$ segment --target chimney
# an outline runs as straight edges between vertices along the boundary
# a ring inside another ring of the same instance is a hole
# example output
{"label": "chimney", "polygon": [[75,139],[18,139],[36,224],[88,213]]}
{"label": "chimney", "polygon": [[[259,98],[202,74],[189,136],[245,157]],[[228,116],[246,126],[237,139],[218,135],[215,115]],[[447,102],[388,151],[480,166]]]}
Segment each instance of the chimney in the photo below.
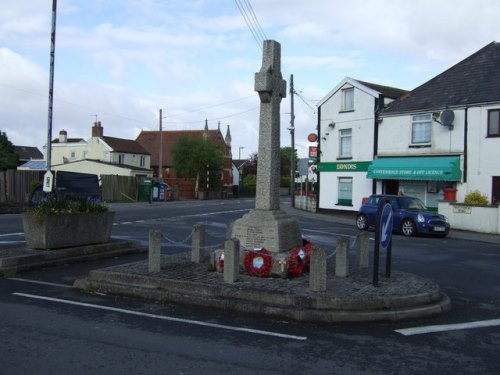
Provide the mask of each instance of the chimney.
{"label": "chimney", "polygon": [[103,128],[100,121],[96,122],[95,122],[93,127],[92,128],[92,137],[97,137],[102,138],[103,136]]}
{"label": "chimney", "polygon": [[59,143],[66,143],[67,141],[67,133],[64,129],[59,132]]}

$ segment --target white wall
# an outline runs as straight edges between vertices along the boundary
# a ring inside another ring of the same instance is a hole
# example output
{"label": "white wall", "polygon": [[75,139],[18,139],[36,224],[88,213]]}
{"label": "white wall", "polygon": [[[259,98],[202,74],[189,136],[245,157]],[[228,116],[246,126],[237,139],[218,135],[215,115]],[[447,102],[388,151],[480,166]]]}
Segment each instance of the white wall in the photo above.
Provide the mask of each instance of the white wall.
{"label": "white wall", "polygon": [[[321,154],[321,163],[336,163],[343,162],[347,163],[366,162],[373,160],[374,131],[374,114],[375,98],[378,97],[378,93],[352,80],[346,79],[321,102],[321,122],[319,138]],[[372,192],[372,180],[365,177],[367,172],[328,172],[322,171],[320,175],[320,190],[319,208],[357,211],[361,204],[362,198],[369,196]],[[349,177],[353,178],[352,206],[337,205],[338,199],[338,181],[340,177]],[[339,159],[340,146],[339,131],[345,129],[352,129],[352,159]],[[354,111],[342,112],[342,89],[347,87],[354,87]],[[333,129],[328,126],[332,122],[336,124]]]}
{"label": "white wall", "polygon": [[486,194],[491,202],[492,176],[500,176],[500,138],[496,137],[487,138],[487,132],[488,110],[500,108],[500,104],[495,106],[470,107],[468,111],[468,126],[469,130],[468,147],[467,182],[463,187],[462,191],[459,191],[459,201],[463,201],[463,197],[469,192],[478,189],[481,193]]}
{"label": "white wall", "polygon": [[[454,109],[455,117],[453,130],[436,122],[433,122],[431,137],[432,143],[430,147],[410,147],[411,143],[412,115],[408,115],[385,117],[379,125],[379,133],[378,156],[417,156],[428,155],[426,156],[449,154],[462,154],[464,150],[464,109]],[[432,112],[423,112],[427,114]]]}

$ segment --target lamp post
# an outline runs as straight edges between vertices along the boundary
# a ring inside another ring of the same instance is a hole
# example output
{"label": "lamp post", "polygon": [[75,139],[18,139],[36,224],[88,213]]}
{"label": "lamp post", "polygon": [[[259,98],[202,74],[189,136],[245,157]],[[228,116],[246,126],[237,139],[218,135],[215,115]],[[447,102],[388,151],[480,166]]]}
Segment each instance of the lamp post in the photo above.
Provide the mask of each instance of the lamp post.
{"label": "lamp post", "polygon": [[50,192],[53,187],[53,176],[51,170],[51,164],[52,152],[51,148],[52,136],[53,104],[54,78],[55,45],[56,35],[56,24],[57,4],[57,0],[52,0],[52,5],[51,37],[50,58],[49,88],[48,114],[47,135],[46,171],[44,177],[43,192]]}

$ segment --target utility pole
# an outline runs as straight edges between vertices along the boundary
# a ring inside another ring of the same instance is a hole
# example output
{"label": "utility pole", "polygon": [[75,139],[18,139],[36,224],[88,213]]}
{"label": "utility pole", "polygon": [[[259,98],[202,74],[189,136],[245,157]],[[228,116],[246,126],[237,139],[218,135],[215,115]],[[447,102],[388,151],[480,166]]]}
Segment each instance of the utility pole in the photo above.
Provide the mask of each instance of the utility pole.
{"label": "utility pole", "polygon": [[163,180],[163,175],[162,171],[163,165],[162,167],[163,149],[163,140],[162,121],[163,117],[162,116],[162,110],[160,107],[159,112],[159,127],[160,137],[159,156],[159,164],[158,177],[161,183]]}
{"label": "utility pole", "polygon": [[56,22],[57,4],[57,0],[52,0],[52,12],[51,35],[50,60],[49,92],[48,113],[47,140],[46,167],[46,173],[44,177],[43,192],[51,192],[53,185],[53,176],[51,172],[51,151],[52,129],[53,107],[53,98],[54,76],[55,47],[56,33]]}
{"label": "utility pole", "polygon": [[291,136],[291,152],[290,163],[291,163],[290,170],[290,187],[291,201],[292,207],[295,207],[294,196],[295,196],[294,192],[295,188],[295,137],[294,130],[295,132],[294,121],[295,117],[294,112],[294,96],[295,92],[294,88],[293,73],[290,77],[290,87],[291,109],[291,115],[290,128],[289,128]]}

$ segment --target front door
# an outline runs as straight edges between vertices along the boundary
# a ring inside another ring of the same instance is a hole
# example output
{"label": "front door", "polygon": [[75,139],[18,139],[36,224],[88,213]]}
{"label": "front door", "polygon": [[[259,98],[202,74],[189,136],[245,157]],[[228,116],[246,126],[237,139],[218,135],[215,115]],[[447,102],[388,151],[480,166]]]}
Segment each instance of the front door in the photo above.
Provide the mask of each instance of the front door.
{"label": "front door", "polygon": [[492,204],[500,204],[500,178],[499,176],[496,176],[492,177]]}

